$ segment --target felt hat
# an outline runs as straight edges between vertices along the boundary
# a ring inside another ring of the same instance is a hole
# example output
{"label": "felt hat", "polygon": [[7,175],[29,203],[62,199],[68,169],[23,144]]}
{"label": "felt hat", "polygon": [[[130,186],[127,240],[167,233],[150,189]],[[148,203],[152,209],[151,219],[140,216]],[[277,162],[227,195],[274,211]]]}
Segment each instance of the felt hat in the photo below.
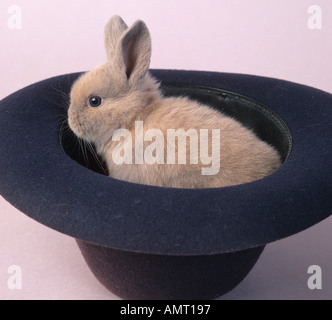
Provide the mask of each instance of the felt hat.
{"label": "felt hat", "polygon": [[40,223],[75,238],[91,270],[105,286],[123,298],[139,299],[209,299],[217,297],[232,289],[246,276],[257,260],[265,245],[301,231],[328,217],[332,210],[332,95],[316,89],[286,81],[256,76],[196,71],[150,70],[159,81],[166,96],[188,96],[234,117],[279,151],[284,163],[276,172],[262,179],[237,186],[211,189],[187,189],[165,188],[135,184],[114,179],[104,175],[104,171],[91,155],[84,158],[73,136],[68,134],[64,126],[68,105],[68,95],[72,85],[80,73],[59,76],[33,84],[0,101],[0,194],[15,207]]}

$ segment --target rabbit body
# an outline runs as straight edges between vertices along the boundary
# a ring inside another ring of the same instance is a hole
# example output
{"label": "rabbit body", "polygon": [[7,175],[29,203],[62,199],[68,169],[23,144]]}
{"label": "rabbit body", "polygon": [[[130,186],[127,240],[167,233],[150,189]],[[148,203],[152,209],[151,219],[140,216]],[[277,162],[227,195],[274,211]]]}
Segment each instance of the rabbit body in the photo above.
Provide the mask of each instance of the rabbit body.
{"label": "rabbit body", "polygon": [[159,89],[159,84],[148,72],[151,54],[151,41],[148,29],[142,21],[138,21],[129,29],[120,17],[114,15],[105,28],[105,45],[108,59],[106,63],[83,75],[74,83],[70,96],[71,100],[68,115],[69,126],[77,136],[95,145],[97,151],[106,162],[111,177],[131,182],[156,186],[186,188],[210,188],[230,186],[253,181],[269,175],[280,167],[281,161],[278,152],[237,121],[209,107],[184,97],[164,98]]}

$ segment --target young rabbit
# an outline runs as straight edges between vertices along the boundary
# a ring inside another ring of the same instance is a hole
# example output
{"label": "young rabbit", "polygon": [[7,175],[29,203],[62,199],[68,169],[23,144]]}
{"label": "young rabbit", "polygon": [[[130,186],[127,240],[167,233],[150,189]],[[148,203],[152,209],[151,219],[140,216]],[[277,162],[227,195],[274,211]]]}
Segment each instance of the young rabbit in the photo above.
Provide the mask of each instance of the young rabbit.
{"label": "young rabbit", "polygon": [[96,150],[106,162],[111,177],[136,183],[160,186],[186,188],[208,188],[230,186],[248,182],[262,178],[276,170],[281,164],[280,156],[275,149],[259,139],[253,133],[238,122],[209,107],[182,97],[164,98],[159,90],[159,84],[148,72],[151,54],[151,41],[149,32],[144,22],[138,21],[129,28],[119,16],[113,16],[105,28],[105,44],[108,61],[104,64],[78,78],[71,89],[68,116],[69,126],[78,137],[95,145]]}

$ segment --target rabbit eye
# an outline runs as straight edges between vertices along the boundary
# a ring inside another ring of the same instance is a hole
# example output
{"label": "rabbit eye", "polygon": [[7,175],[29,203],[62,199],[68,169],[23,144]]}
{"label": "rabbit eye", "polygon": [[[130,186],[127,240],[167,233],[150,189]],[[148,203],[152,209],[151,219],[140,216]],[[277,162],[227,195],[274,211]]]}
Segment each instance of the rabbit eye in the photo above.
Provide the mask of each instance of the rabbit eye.
{"label": "rabbit eye", "polygon": [[102,103],[102,98],[98,96],[92,96],[91,98],[90,96],[88,103],[89,101],[89,106],[92,107],[99,107]]}

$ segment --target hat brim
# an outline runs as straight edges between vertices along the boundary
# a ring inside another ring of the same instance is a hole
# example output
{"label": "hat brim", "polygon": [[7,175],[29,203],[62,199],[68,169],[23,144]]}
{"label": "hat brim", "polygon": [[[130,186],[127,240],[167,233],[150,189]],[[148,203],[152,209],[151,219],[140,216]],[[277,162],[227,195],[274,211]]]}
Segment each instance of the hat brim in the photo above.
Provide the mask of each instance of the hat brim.
{"label": "hat brim", "polygon": [[74,81],[80,74],[61,75],[29,86],[0,101],[0,193],[5,199],[24,213],[42,224],[78,239],[120,250],[169,255],[195,255],[223,253],[258,247],[301,231],[328,217],[331,213],[332,203],[332,172],[330,168],[332,156],[332,95],[316,89],[286,81],[255,76],[194,71],[152,70],[153,75],[165,85],[184,86],[202,86],[230,91],[265,105],[285,122],[292,136],[292,147],[283,166],[269,177],[249,183],[231,187],[211,189],[184,189],[162,188],[119,181],[92,171],[80,165],[65,153],[60,143],[59,134],[61,126],[66,117],[68,107],[66,98]]}

